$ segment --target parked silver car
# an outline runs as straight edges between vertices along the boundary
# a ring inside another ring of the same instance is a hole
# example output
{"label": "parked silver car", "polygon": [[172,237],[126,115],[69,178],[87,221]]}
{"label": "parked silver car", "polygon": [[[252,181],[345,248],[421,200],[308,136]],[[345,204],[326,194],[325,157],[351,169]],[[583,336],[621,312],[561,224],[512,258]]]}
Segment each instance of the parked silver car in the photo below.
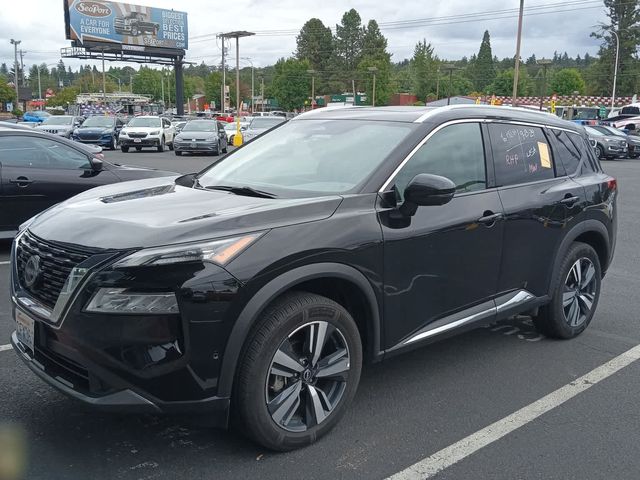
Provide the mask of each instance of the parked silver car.
{"label": "parked silver car", "polygon": [[36,130],[40,130],[49,133],[62,136],[66,138],[70,138],[74,129],[82,124],[82,118],[77,116],[61,115],[59,116],[50,116],[40,124],[34,127]]}

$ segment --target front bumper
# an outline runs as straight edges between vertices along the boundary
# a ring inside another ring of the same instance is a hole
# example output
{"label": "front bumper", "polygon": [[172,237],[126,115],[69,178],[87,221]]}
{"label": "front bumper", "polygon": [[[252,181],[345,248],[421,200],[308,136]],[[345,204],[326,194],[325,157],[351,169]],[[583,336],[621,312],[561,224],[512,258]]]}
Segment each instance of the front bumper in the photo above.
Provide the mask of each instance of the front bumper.
{"label": "front bumper", "polygon": [[110,146],[112,141],[112,135],[107,135],[97,139],[84,139],[77,136],[72,136],[71,139],[80,143],[86,144],[90,144],[102,146]]}
{"label": "front bumper", "polygon": [[627,153],[627,147],[625,146],[609,145],[605,145],[605,154],[608,156],[624,157]]}
{"label": "front bumper", "polygon": [[219,147],[217,142],[213,141],[200,141],[196,142],[174,142],[174,151],[185,152],[217,152]]}
{"label": "front bumper", "polygon": [[124,137],[120,136],[119,143],[121,146],[136,147],[155,147],[159,146],[161,142],[160,137],[150,137],[138,138]]}
{"label": "front bumper", "polygon": [[[65,394],[101,409],[135,412],[177,413],[204,416],[210,426],[227,426],[229,398],[217,395],[222,357],[233,321],[224,319],[229,303],[241,284],[225,270],[210,264],[180,267],[148,268],[139,269],[133,274],[111,270],[103,263],[88,275],[59,318],[48,317],[40,308],[29,307],[29,293],[20,284],[14,244],[11,279],[13,308],[21,310],[34,320],[34,351],[21,343],[14,332],[11,341],[18,355],[36,375]],[[152,291],[174,284],[180,307],[180,315],[124,314],[99,314],[86,312],[84,307],[98,287],[119,285],[132,288],[134,283]]]}

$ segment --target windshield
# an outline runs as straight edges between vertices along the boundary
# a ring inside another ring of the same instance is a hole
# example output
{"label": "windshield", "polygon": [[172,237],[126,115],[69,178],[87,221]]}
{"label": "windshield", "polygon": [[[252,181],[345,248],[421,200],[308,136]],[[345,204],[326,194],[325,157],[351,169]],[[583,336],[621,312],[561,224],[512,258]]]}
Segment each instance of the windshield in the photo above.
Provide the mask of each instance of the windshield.
{"label": "windshield", "polygon": [[130,120],[127,126],[130,127],[161,127],[161,120],[158,118],[153,118],[137,117]]}
{"label": "windshield", "polygon": [[82,127],[112,127],[114,123],[114,119],[112,117],[100,116],[95,116],[87,118],[83,123]]}
{"label": "windshield", "polygon": [[295,197],[326,194],[340,194],[355,191],[383,161],[414,129],[415,125],[408,123],[350,120],[303,120],[287,123],[276,131],[260,137],[236,151],[233,155],[211,167],[198,178],[202,187],[223,186],[242,186],[272,193],[280,197]]}
{"label": "windshield", "polygon": [[615,128],[611,127],[600,127],[600,129],[604,129],[607,133],[608,134],[616,136],[627,137],[627,134]]}
{"label": "windshield", "polygon": [[575,116],[574,119],[583,120],[593,120],[598,118],[598,109],[594,108],[578,108]]}
{"label": "windshield", "polygon": [[591,127],[587,126],[584,127],[586,131],[589,135],[597,136],[601,136],[604,135],[603,133]]}
{"label": "windshield", "polygon": [[43,125],[71,125],[73,121],[73,117],[67,116],[54,116],[47,118],[43,123]]}
{"label": "windshield", "polygon": [[189,131],[204,132],[215,132],[217,127],[215,121],[192,121],[187,123],[186,123],[182,129],[185,132]]}
{"label": "windshield", "polygon": [[268,129],[280,124],[284,122],[284,118],[275,117],[269,118],[271,117],[255,117],[251,122],[249,128],[252,129]]}

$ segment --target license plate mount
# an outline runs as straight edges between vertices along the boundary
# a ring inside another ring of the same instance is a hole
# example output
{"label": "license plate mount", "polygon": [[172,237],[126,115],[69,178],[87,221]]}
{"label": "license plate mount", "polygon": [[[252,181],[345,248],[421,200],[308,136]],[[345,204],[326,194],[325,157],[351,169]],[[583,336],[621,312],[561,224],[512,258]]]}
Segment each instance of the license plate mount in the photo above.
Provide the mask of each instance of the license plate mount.
{"label": "license plate mount", "polygon": [[23,312],[19,309],[16,309],[14,316],[16,324],[16,335],[18,340],[32,352],[34,352],[35,326],[35,320]]}

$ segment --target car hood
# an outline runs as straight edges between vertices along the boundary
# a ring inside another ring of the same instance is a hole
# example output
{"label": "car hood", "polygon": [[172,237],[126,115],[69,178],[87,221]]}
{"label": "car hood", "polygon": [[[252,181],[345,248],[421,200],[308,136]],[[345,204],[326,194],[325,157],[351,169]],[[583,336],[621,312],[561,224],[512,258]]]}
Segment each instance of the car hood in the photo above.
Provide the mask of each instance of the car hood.
{"label": "car hood", "polygon": [[35,127],[33,127],[37,130],[43,130],[62,131],[69,131],[73,129],[74,127],[70,125],[51,125],[41,124]]}
{"label": "car hood", "polygon": [[85,127],[81,126],[77,128],[77,132],[80,133],[101,133],[105,131],[111,131],[115,128],[113,127],[95,127],[91,126]]}
{"label": "car hood", "polygon": [[196,189],[174,184],[175,177],[163,177],[103,186],[85,192],[55,206],[36,218],[29,226],[30,231],[43,239],[92,247],[112,249],[125,249],[154,246],[203,240],[325,219],[333,214],[343,198],[339,196],[328,196],[316,198],[282,199],[257,198],[232,194],[227,192]]}

